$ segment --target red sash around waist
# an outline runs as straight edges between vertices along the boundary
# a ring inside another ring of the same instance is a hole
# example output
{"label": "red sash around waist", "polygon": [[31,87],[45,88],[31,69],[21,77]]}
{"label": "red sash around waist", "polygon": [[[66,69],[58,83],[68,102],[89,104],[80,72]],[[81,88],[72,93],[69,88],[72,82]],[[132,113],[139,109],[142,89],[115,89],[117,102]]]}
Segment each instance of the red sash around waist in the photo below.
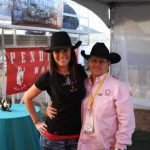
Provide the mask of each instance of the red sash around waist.
{"label": "red sash around waist", "polygon": [[44,135],[46,137],[50,140],[61,140],[68,139],[79,138],[79,135],[55,135],[48,132],[45,132]]}

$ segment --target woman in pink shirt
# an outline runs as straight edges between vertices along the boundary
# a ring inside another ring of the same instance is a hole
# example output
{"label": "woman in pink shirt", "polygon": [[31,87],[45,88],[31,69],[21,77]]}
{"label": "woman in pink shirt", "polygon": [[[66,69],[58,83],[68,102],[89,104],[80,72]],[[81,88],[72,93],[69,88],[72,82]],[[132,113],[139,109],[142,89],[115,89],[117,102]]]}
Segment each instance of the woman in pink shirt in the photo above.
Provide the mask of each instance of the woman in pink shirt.
{"label": "woman in pink shirt", "polygon": [[84,51],[81,52],[81,54],[84,58],[88,60],[88,64],[91,74],[85,82],[87,91],[86,96],[83,100],[81,109],[82,113],[82,128],[80,134],[80,138],[78,144],[78,150],[123,150],[127,149],[127,145],[131,145],[132,141],[131,140],[132,134],[135,128],[135,122],[133,105],[132,104],[130,92],[126,84],[113,77],[109,73],[109,68],[111,64],[118,63],[121,59],[120,55],[116,53],[110,53],[104,43],[96,43],[93,47],[91,51],[90,55],[86,55]]}

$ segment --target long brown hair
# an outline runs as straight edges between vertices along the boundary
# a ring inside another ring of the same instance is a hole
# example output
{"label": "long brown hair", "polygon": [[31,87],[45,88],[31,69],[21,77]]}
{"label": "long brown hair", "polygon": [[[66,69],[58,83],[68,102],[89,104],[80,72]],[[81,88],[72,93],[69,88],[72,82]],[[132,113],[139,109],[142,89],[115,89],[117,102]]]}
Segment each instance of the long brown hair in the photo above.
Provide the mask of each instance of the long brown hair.
{"label": "long brown hair", "polygon": [[[54,94],[58,93],[55,91],[60,91],[58,92],[63,93],[62,88],[61,90],[58,84],[57,75],[56,76],[57,72],[57,65],[54,59],[52,51],[49,55],[50,55],[50,71],[49,69],[50,74],[51,88],[51,89]],[[77,68],[76,70],[77,62],[76,55],[74,50],[72,48],[71,51],[71,58],[69,64],[69,69],[70,75],[71,75],[73,80],[76,80],[78,77],[79,76],[78,73]]]}

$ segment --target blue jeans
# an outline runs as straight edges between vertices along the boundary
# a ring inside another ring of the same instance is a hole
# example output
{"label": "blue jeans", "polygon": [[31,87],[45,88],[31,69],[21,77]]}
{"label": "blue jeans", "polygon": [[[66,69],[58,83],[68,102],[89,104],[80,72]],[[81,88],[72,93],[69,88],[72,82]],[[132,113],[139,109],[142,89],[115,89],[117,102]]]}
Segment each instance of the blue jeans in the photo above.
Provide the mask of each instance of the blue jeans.
{"label": "blue jeans", "polygon": [[54,141],[50,140],[45,137],[41,135],[40,140],[41,150],[77,150],[77,148],[78,138],[72,139],[67,139]]}

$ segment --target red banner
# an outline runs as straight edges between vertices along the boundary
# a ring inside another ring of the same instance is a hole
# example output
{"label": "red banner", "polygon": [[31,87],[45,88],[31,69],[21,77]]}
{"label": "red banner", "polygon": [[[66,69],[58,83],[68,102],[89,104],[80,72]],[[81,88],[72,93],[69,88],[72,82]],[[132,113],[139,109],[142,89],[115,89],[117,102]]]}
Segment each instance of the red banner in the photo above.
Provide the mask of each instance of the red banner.
{"label": "red banner", "polygon": [[13,94],[25,91],[26,90],[33,84],[38,77],[48,69],[49,60],[48,53],[43,52],[40,48],[7,48],[6,51],[7,70],[7,83],[6,94]]}

